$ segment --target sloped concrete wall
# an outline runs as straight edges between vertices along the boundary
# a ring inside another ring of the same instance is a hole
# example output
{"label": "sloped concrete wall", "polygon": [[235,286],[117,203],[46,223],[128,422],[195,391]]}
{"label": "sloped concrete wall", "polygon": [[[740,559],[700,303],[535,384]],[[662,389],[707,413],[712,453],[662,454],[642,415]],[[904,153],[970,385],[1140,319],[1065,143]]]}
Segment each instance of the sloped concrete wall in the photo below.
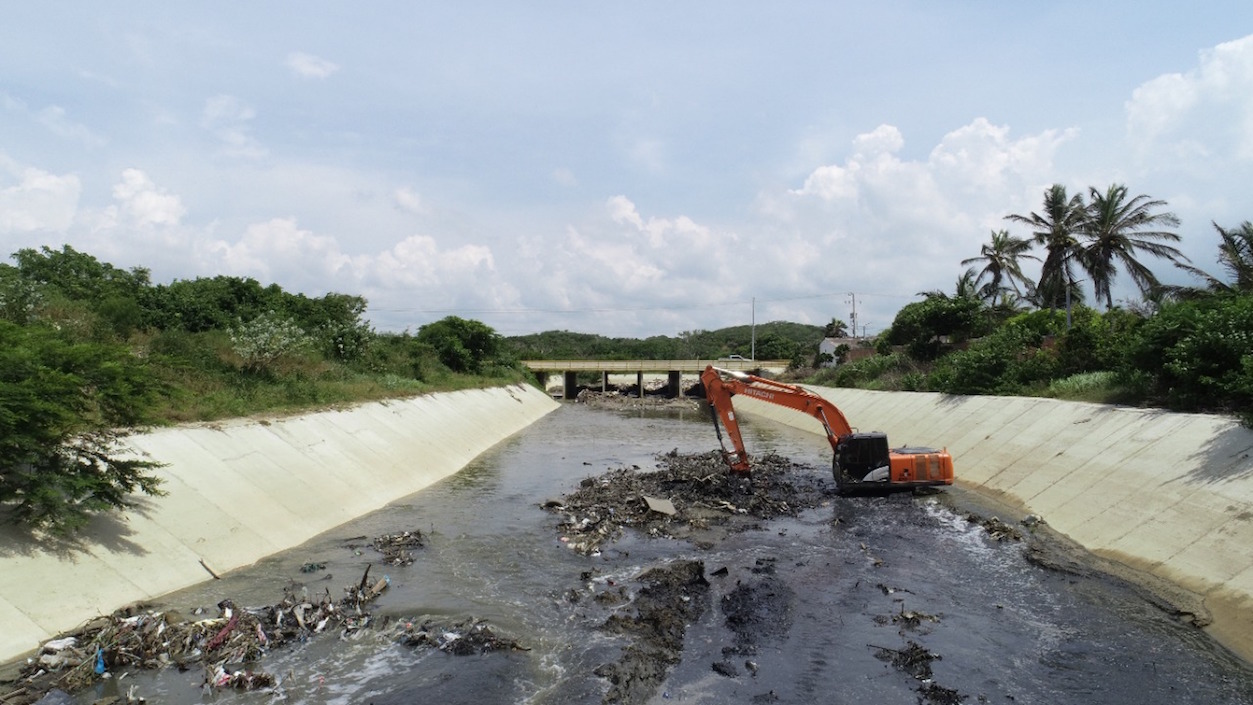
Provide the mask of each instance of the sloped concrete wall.
{"label": "sloped concrete wall", "polygon": [[0,534],[0,662],[20,656],[54,635],[134,601],[150,599],[211,578],[201,561],[219,573],[250,564],[415,492],[459,470],[490,447],[527,426],[559,406],[549,396],[527,384],[507,387],[436,394],[282,419],[231,421],[213,425],[164,429],[127,439],[132,449],[167,465],[159,470],[167,496],[150,500],[123,518],[98,520],[87,531],[94,541],[87,550],[51,553],[25,542],[10,528]]}
{"label": "sloped concrete wall", "polygon": [[[892,445],[947,447],[952,452],[958,484],[992,494],[1044,518],[1050,526],[1093,552],[1201,595],[1214,620],[1210,632],[1246,658],[1253,657],[1253,432],[1223,416],[1176,413],[1034,398],[977,396],[958,397],[927,393],[893,393],[814,387],[810,388],[836,404],[860,431],[885,431]],[[763,416],[823,435],[821,427],[807,416],[741,396],[735,400],[740,413]]]}

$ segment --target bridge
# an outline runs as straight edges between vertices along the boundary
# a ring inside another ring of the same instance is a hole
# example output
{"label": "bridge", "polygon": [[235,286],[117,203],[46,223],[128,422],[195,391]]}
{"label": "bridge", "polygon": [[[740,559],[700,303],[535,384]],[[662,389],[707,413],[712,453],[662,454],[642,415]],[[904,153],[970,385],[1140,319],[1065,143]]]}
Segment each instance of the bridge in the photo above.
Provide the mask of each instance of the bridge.
{"label": "bridge", "polygon": [[789,364],[788,360],[755,360],[733,359],[707,360],[690,359],[686,360],[528,360],[521,363],[537,374],[541,385],[545,385],[550,374],[559,373],[563,375],[563,398],[570,398],[570,394],[577,386],[577,374],[599,372],[601,377],[601,392],[608,388],[610,374],[636,374],[636,384],[640,398],[644,395],[643,377],[645,373],[666,373],[670,395],[682,396],[682,377],[685,373],[697,376],[710,365],[728,370],[750,372],[761,370],[780,372],[786,369]]}

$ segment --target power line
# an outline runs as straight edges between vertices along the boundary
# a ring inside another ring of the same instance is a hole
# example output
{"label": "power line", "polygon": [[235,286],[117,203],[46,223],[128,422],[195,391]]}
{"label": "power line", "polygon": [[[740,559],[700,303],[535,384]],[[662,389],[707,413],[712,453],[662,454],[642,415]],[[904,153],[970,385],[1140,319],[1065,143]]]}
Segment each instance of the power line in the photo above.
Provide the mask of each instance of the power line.
{"label": "power line", "polygon": [[[566,309],[538,308],[487,309],[447,308],[395,307],[380,308],[370,307],[371,312],[387,313],[459,314],[488,315],[575,314],[646,312],[699,310],[754,305],[754,299],[712,304],[697,304],[678,306],[603,307]],[[766,304],[839,297],[849,295],[848,291],[755,300]],[[858,292],[854,295],[890,298],[916,298],[916,295],[885,294],[873,292]]]}

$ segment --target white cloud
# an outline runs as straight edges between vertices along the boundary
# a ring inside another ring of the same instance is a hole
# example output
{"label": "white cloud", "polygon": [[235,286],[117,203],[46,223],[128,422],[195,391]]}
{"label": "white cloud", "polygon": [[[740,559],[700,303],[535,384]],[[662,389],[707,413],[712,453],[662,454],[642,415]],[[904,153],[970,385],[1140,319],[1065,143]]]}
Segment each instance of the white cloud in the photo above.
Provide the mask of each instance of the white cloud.
{"label": "white cloud", "polygon": [[1221,44],[1200,53],[1198,65],[1190,71],[1160,75],[1138,87],[1126,103],[1127,131],[1134,148],[1143,156],[1161,162],[1200,159],[1207,160],[1206,168],[1212,168],[1214,160],[1224,161],[1232,157],[1242,160],[1253,160],[1253,34],[1237,40]]}
{"label": "white cloud", "polygon": [[428,209],[419,193],[408,187],[400,187],[395,190],[394,197],[396,205],[401,209],[412,214],[423,215],[428,213]]}
{"label": "white cloud", "polygon": [[948,133],[930,155],[929,163],[937,179],[943,183],[956,184],[961,191],[1000,190],[1006,182],[1021,182],[1020,176],[1043,174],[1051,169],[1053,157],[1061,145],[1077,136],[1077,130],[1048,130],[1037,135],[1011,140],[1009,126],[995,126],[981,116],[968,125]]}
{"label": "white cloud", "polygon": [[874,131],[857,136],[853,142],[855,154],[863,161],[878,157],[897,153],[904,145],[904,138],[897,127],[889,125],[880,125]]}
{"label": "white cloud", "polygon": [[265,156],[267,152],[251,134],[250,123],[256,116],[255,110],[232,95],[221,94],[207,99],[202,114],[201,124],[218,138],[223,144],[224,151],[229,155],[250,158],[257,158]]}
{"label": "white cloud", "polygon": [[[597,315],[595,321],[602,327],[612,325],[610,319],[645,317],[659,325],[668,325],[668,320],[679,320],[672,314],[652,309],[683,308],[736,299],[744,281],[728,260],[738,238],[735,233],[719,232],[688,217],[644,217],[629,198],[621,194],[605,201],[604,219],[595,218],[579,225],[569,225],[561,242],[554,244],[554,254],[539,261],[540,275],[527,278],[536,283],[532,293],[546,308],[601,309],[616,311],[611,315]],[[642,313],[623,313],[638,309]]]}
{"label": "white cloud", "polygon": [[84,125],[69,119],[65,110],[58,106],[48,106],[37,113],[36,117],[37,121],[59,137],[75,141],[89,147],[98,147],[104,145],[106,141]]}
{"label": "white cloud", "polygon": [[770,232],[769,246],[751,255],[754,263],[774,267],[791,282],[792,291],[862,292],[882,296],[858,306],[863,320],[887,326],[893,311],[919,291],[934,289],[950,290],[964,258],[976,255],[992,228],[1005,228],[1004,216],[1038,195],[1054,179],[1053,160],[1060,147],[1075,137],[1077,132],[1051,130],[1015,139],[1007,128],[979,118],[946,134],[924,160],[903,159],[904,138],[898,129],[886,124],[855,138],[845,161],[815,167],[794,191],[762,193],[758,203],[764,232]]}
{"label": "white cloud", "polygon": [[76,142],[84,146],[92,148],[104,145],[106,140],[81,123],[71,120],[63,107],[51,105],[36,111],[31,109],[27,103],[4,92],[0,92],[0,105],[7,111],[33,121],[60,138]]}
{"label": "white cloud", "polygon": [[495,265],[492,251],[486,246],[472,244],[441,250],[436,239],[425,235],[413,235],[404,239],[388,250],[362,260],[369,270],[369,278],[387,287],[401,287],[401,294],[415,290],[434,292],[445,285],[470,290],[473,285],[486,284],[483,278],[495,275]]}
{"label": "white cloud", "polygon": [[792,193],[801,196],[815,196],[827,201],[839,199],[850,200],[856,199],[858,195],[858,186],[856,173],[860,168],[860,163],[852,162],[848,165],[843,167],[838,165],[825,165],[817,168],[807,177],[801,189],[792,190]]}
{"label": "white cloud", "polygon": [[0,187],[0,233],[14,233],[43,231],[63,232],[70,228],[75,217],[82,188],[79,178],[73,174],[60,176],[33,167],[22,167],[4,155],[0,155],[0,184],[11,183]]}
{"label": "white cloud", "polygon": [[122,178],[113,188],[113,197],[118,203],[118,214],[124,224],[141,227],[178,225],[186,212],[179,197],[168,193],[158,187],[142,170],[130,168],[123,171]]}
{"label": "white cloud", "polygon": [[609,198],[606,204],[607,211],[614,222],[621,223],[628,223],[633,225],[638,229],[642,231],[645,227],[643,220],[637,211],[635,205],[625,195],[620,195]]}
{"label": "white cloud", "polygon": [[317,288],[327,281],[343,275],[351,266],[351,259],[340,251],[339,245],[333,237],[316,235],[312,231],[300,228],[294,218],[274,218],[247,227],[241,239],[233,243],[220,240],[209,243],[207,250],[222,262],[230,273],[254,276],[266,281],[300,281],[306,286],[311,283]]}
{"label": "white cloud", "polygon": [[676,219],[650,218],[646,223],[638,212],[634,203],[624,196],[620,195],[609,199],[605,205],[613,222],[629,224],[646,237],[647,245],[653,250],[671,247],[682,247],[700,249],[713,244],[710,228],[699,225],[686,216],[680,216]]}
{"label": "white cloud", "polygon": [[299,76],[306,78],[315,78],[324,79],[338,71],[340,67],[334,63],[316,56],[302,52],[290,52],[286,59],[286,66]]}

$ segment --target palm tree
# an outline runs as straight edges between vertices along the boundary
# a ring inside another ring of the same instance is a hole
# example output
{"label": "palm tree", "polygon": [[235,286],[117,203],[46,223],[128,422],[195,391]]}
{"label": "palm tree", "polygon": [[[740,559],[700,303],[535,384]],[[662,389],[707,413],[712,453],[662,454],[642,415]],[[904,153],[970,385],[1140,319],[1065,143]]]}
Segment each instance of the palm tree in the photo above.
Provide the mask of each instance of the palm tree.
{"label": "palm tree", "polygon": [[1113,183],[1103,194],[1094,187],[1089,189],[1090,203],[1080,232],[1083,239],[1078,260],[1091,279],[1097,301],[1104,299],[1107,309],[1112,308],[1111,286],[1120,264],[1145,296],[1160,285],[1155,275],[1135,257],[1138,252],[1144,252],[1176,263],[1188,260],[1177,248],[1163,243],[1180,241],[1180,235],[1164,228],[1178,227],[1180,221],[1172,212],[1152,212],[1167,203],[1152,199],[1142,194],[1128,200],[1127,186]]}
{"label": "palm tree", "polygon": [[[1007,230],[993,230],[991,234],[991,243],[982,245],[980,256],[966,259],[961,262],[963,266],[983,261],[988,262],[979,273],[975,282],[977,286],[987,275],[989,282],[980,290],[985,298],[992,301],[1011,288],[1017,297],[1021,297],[1024,291],[1018,287],[1020,281],[1028,291],[1035,285],[1023,273],[1018,259],[1025,258],[1039,260],[1034,255],[1026,254],[1032,246],[1032,241],[1011,236]],[[1008,281],[1009,289],[1004,286],[1003,281]]]}
{"label": "palm tree", "polygon": [[1035,294],[1037,301],[1053,309],[1063,307],[1068,288],[1073,298],[1082,301],[1082,295],[1075,282],[1073,266],[1079,253],[1079,243],[1076,237],[1085,219],[1085,208],[1081,193],[1068,198],[1065,187],[1060,184],[1055,184],[1044,192],[1043,212],[1026,215],[1013,214],[1006,216],[1007,220],[1024,224],[1034,228],[1032,235],[1035,243],[1044,245],[1046,252]]}
{"label": "palm tree", "polygon": [[979,299],[978,280],[974,268],[968,268],[957,280],[955,288],[956,298]]}
{"label": "palm tree", "polygon": [[1178,267],[1205,280],[1209,291],[1215,293],[1253,293],[1253,222],[1245,221],[1237,228],[1226,230],[1217,224],[1213,223],[1222,241],[1219,246],[1219,263],[1232,277],[1231,283],[1225,282],[1191,265],[1176,263]]}
{"label": "palm tree", "polygon": [[[980,299],[977,284],[976,272],[974,268],[968,268],[956,281],[954,299]],[[919,292],[916,294],[927,299],[937,298],[946,300],[950,298],[946,292],[937,289]]]}
{"label": "palm tree", "polygon": [[824,337],[829,338],[842,338],[847,337],[848,331],[848,327],[845,321],[837,318],[832,318],[831,322],[826,325],[824,329]]}

